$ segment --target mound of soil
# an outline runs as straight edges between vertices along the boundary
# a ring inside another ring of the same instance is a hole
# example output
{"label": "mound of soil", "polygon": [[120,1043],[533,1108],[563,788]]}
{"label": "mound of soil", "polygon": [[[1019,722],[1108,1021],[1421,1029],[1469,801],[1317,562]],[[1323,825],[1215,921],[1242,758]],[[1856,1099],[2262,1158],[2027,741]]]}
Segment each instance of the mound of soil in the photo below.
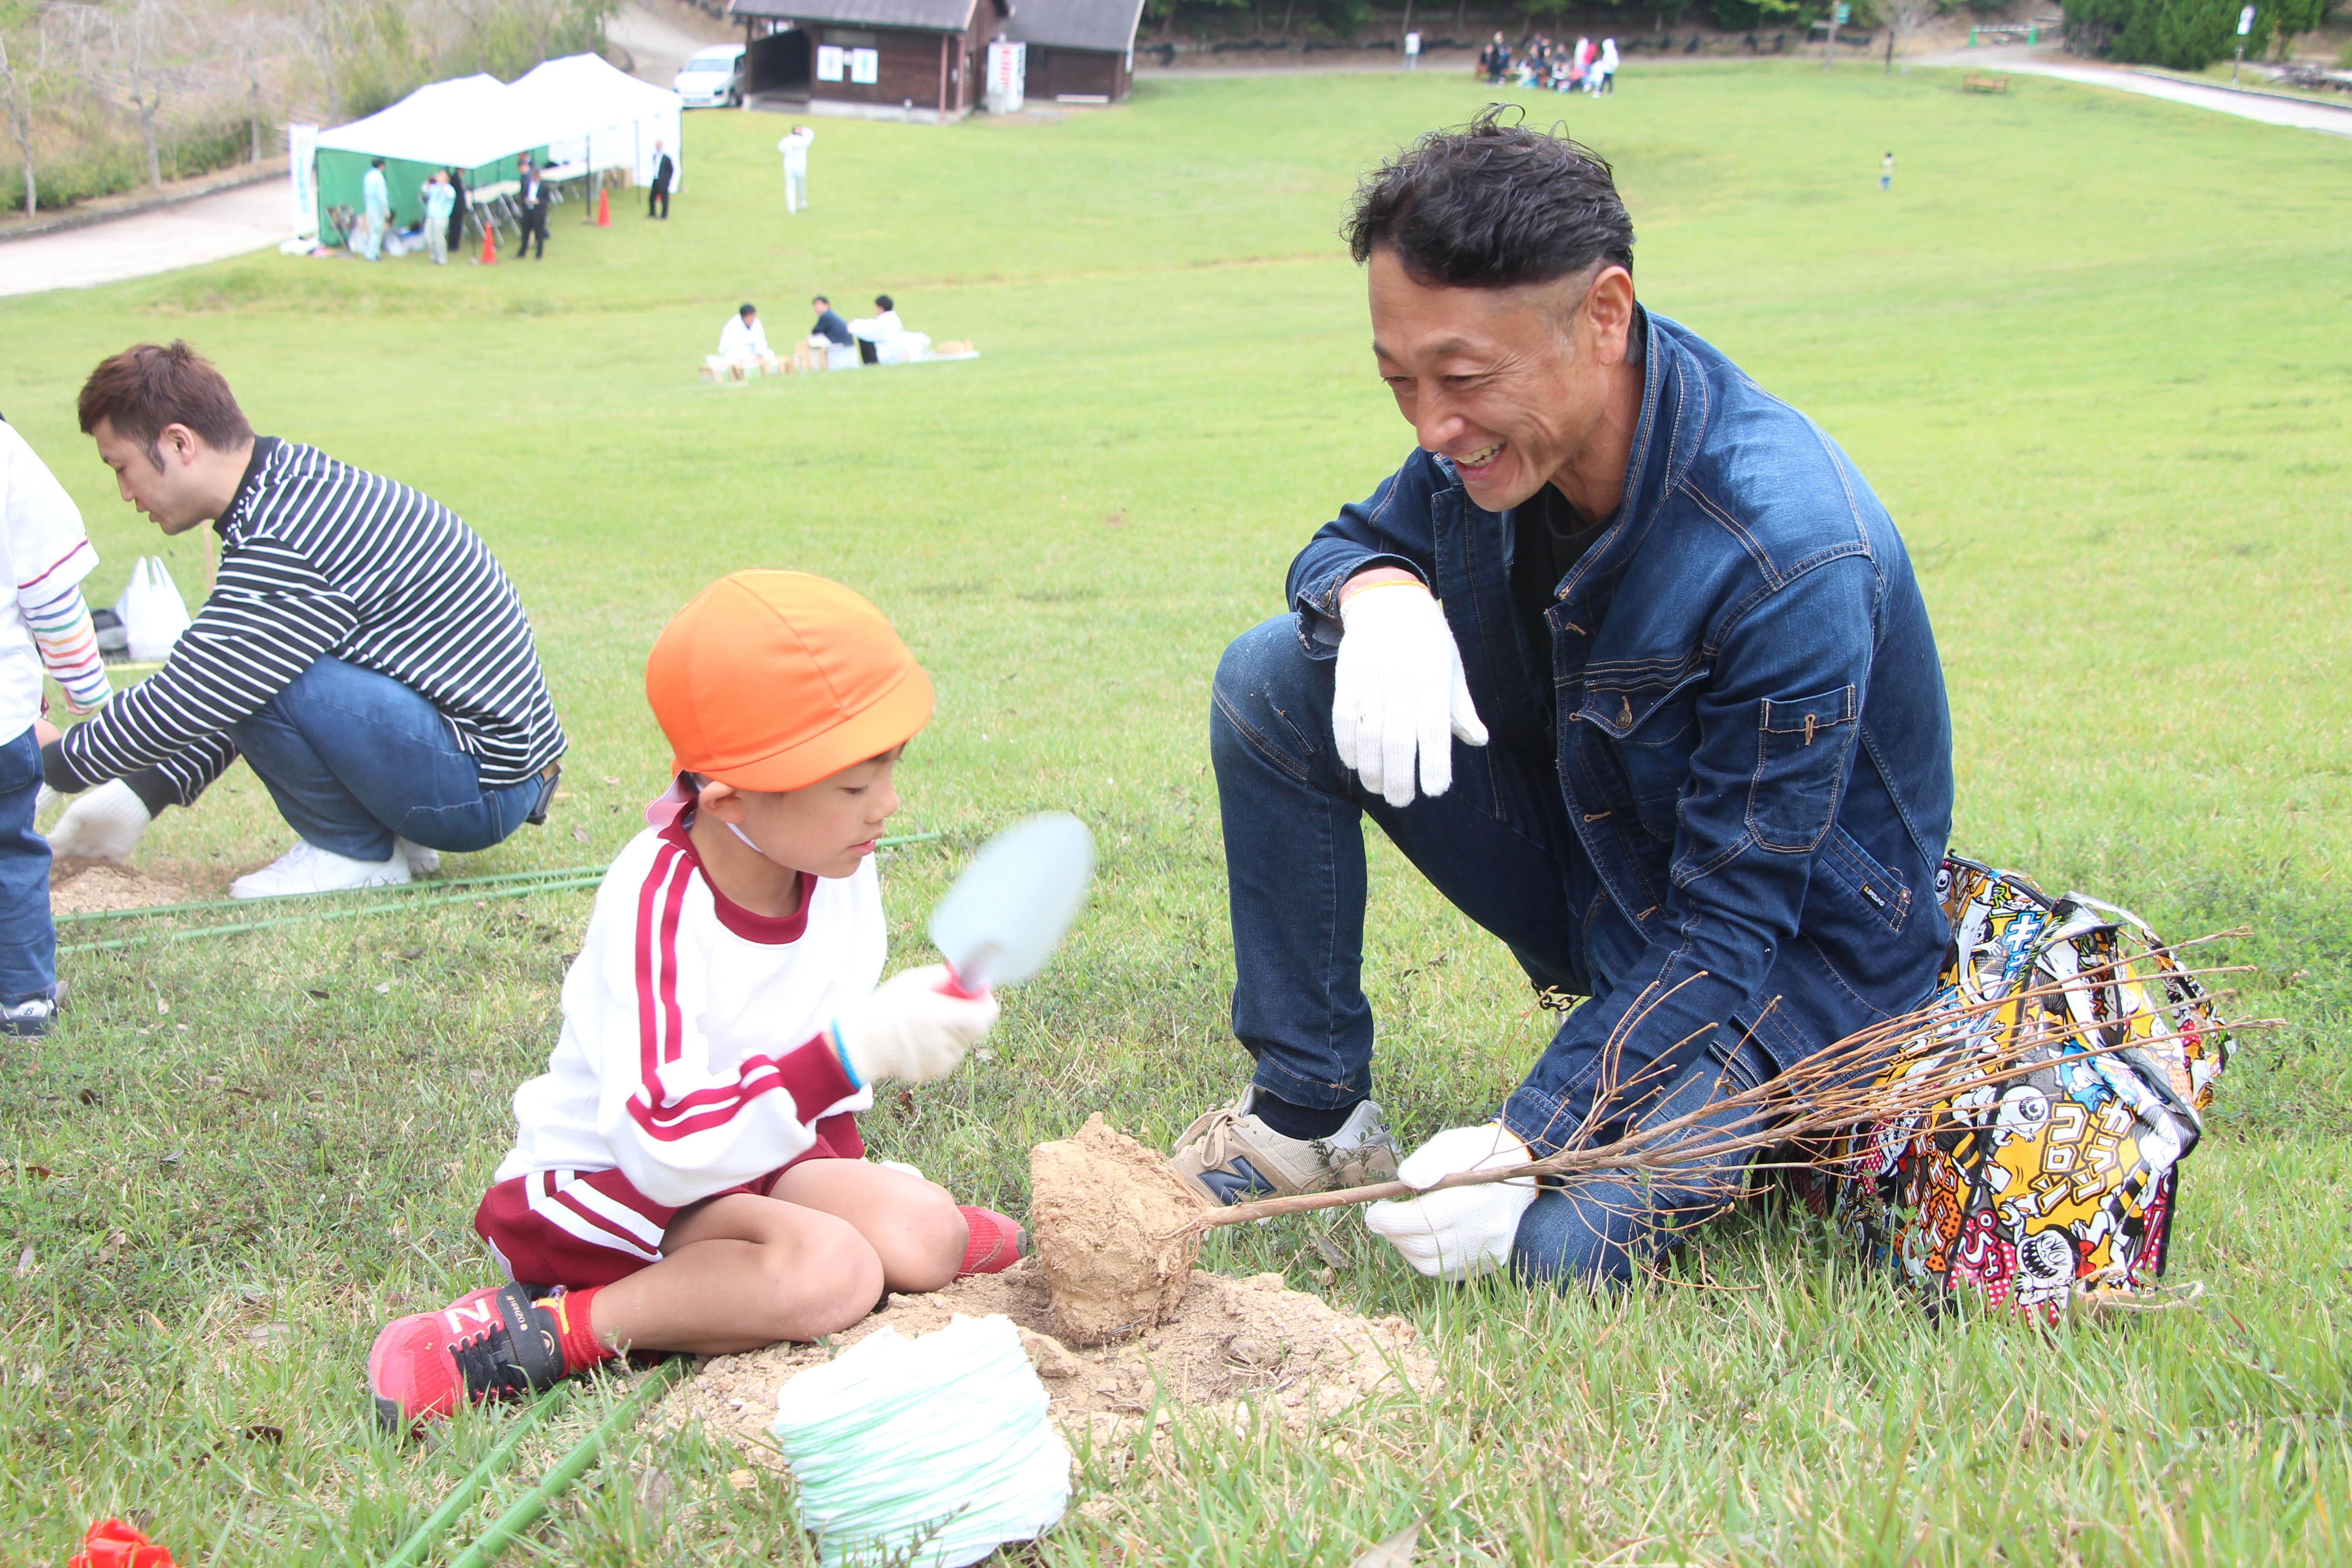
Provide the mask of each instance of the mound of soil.
{"label": "mound of soil", "polygon": [[1278,1273],[1237,1279],[1194,1270],[1185,1283],[1171,1318],[1156,1331],[1099,1350],[1075,1350],[1055,1336],[1052,1291],[1034,1257],[1000,1275],[974,1277],[927,1296],[891,1296],[885,1309],[834,1338],[832,1347],[789,1345],[710,1360],[667,1401],[664,1420],[672,1428],[698,1419],[713,1434],[730,1437],[763,1466],[783,1468],[771,1432],[780,1388],[798,1371],[817,1364],[885,1325],[910,1337],[945,1326],[953,1315],[1006,1314],[1020,1329],[1049,1396],[1051,1413],[1076,1445],[1090,1435],[1097,1447],[1132,1433],[1159,1408],[1158,1422],[1168,1422],[1167,1405],[1235,1412],[1247,1400],[1296,1433],[1380,1393],[1427,1394],[1437,1386],[1436,1367],[1402,1318],[1367,1319],[1335,1309],[1316,1296],[1286,1289]]}
{"label": "mound of soil", "polygon": [[1062,1337],[1077,1345],[1092,1345],[1147,1330],[1168,1320],[1184,1293],[1202,1237],[1183,1228],[1207,1208],[1205,1202],[1169,1170],[1162,1156],[1111,1129],[1097,1112],[1069,1140],[1041,1143],[1032,1149],[1030,1229],[1037,1256],[1051,1282],[1055,1316]]}
{"label": "mound of soil", "polygon": [[52,863],[50,895],[53,914],[83,913],[143,908],[189,901],[194,895],[185,884],[166,875],[137,870],[110,861],[63,858]]}

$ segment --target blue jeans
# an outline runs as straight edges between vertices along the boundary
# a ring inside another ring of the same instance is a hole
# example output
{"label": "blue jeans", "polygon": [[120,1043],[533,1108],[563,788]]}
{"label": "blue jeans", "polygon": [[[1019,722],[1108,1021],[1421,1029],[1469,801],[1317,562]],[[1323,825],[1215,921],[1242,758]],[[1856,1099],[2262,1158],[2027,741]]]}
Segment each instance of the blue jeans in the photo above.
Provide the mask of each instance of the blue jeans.
{"label": "blue jeans", "polygon": [[535,808],[543,784],[536,778],[504,786],[484,786],[476,760],[461,749],[449,724],[427,699],[392,679],[331,658],[321,658],[251,716],[229,727],[228,733],[298,836],[312,846],[355,859],[382,862],[393,854],[394,836],[428,847],[459,853],[488,848],[509,837]]}
{"label": "blue jeans", "polygon": [[50,850],[47,839],[34,828],[42,773],[37,742],[31,728],[0,748],[0,1005],[12,1005],[52,994],[55,980],[55,932],[49,903]]}
{"label": "blue jeans", "polygon": [[[1211,742],[1224,837],[1236,970],[1232,1027],[1255,1060],[1255,1083],[1296,1105],[1333,1108],[1370,1094],[1374,1021],[1360,984],[1367,873],[1360,823],[1366,814],[1452,904],[1504,942],[1537,988],[1580,994],[1593,992],[1589,913],[1604,894],[1571,826],[1552,766],[1497,739],[1485,749],[1454,746],[1454,783],[1446,795],[1392,808],[1338,760],[1329,731],[1336,661],[1309,658],[1298,642],[1294,617],[1283,615],[1241,636],[1226,650],[1213,684]],[[1518,1271],[1535,1279],[1624,1279],[1641,1259],[1674,1246],[1675,1231],[1727,1202],[1720,1179],[1694,1178],[1685,1187],[1642,1192],[1617,1184],[1544,1192],[1526,1214],[1514,1248]],[[1713,1099],[1718,1079],[1759,1083],[1774,1071],[1764,1053],[1748,1045],[1725,1061],[1704,1055],[1664,1090],[1624,1107],[1626,1119],[1685,1114]]]}

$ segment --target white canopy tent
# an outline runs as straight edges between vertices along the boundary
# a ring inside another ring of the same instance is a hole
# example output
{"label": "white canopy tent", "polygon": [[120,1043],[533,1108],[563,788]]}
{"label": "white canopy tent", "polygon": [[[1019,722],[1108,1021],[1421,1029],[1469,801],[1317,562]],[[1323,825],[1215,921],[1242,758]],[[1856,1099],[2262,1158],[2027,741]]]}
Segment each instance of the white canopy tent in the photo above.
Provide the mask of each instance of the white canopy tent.
{"label": "white canopy tent", "polygon": [[425,85],[382,111],[319,134],[317,198],[322,216],[331,205],[359,205],[360,181],[370,160],[386,159],[395,216],[403,224],[415,220],[422,209],[414,192],[436,168],[465,171],[470,186],[514,176],[513,158],[541,148],[561,176],[625,168],[640,184],[651,182],[658,141],[683,171],[680,95],[637,80],[594,56],[583,54],[544,62],[510,85],[481,74]]}
{"label": "white canopy tent", "polygon": [[543,145],[549,139],[525,121],[512,89],[487,74],[427,84],[376,114],[321,132],[317,142],[321,152],[341,152],[468,170]]}
{"label": "white canopy tent", "polygon": [[651,182],[656,160],[654,146],[659,141],[683,174],[681,145],[682,100],[678,93],[635,79],[594,55],[583,54],[545,61],[507,89],[528,122],[542,127],[551,160],[561,166],[583,165],[588,170],[626,168],[639,185]]}

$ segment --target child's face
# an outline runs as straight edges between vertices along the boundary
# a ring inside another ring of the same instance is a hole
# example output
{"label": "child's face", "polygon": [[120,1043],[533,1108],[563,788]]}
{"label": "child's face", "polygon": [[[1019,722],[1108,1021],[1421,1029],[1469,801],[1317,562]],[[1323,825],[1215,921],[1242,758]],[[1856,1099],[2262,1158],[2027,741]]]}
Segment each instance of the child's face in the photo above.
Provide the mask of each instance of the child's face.
{"label": "child's face", "polygon": [[873,850],[885,825],[900,805],[892,783],[894,766],[903,752],[903,746],[798,789],[785,792],[733,792],[741,806],[740,826],[771,861],[822,878],[846,879]]}

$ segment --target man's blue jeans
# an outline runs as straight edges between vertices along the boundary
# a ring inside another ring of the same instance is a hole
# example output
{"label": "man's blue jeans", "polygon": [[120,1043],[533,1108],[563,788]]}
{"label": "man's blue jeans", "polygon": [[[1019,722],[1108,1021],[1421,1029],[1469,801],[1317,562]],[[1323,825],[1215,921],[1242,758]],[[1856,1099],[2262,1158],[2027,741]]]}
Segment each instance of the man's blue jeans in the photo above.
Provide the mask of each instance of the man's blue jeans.
{"label": "man's blue jeans", "polygon": [[483,786],[476,760],[461,749],[448,723],[427,699],[392,679],[331,658],[321,658],[251,717],[230,726],[227,731],[290,826],[306,843],[357,860],[382,861],[391,858],[395,836],[431,848],[461,853],[486,848],[509,837],[535,808],[542,785],[537,778],[505,786]]}
{"label": "man's blue jeans", "polygon": [[[1551,763],[1497,737],[1483,750],[1455,744],[1454,786],[1398,810],[1370,791],[1339,761],[1330,736],[1335,661],[1308,658],[1288,614],[1263,623],[1228,646],[1213,684],[1211,737],[1225,846],[1236,969],[1233,1030],[1255,1059],[1255,1083],[1286,1101],[1330,1108],[1369,1095],[1374,1027],[1360,981],[1367,876],[1360,822],[1367,813],[1447,900],[1507,944],[1536,986],[1580,993],[1591,986],[1586,912],[1604,895],[1573,831]],[[1544,1192],[1528,1210],[1517,1232],[1514,1264],[1524,1276],[1547,1279],[1621,1280],[1736,1194],[1738,1172],[1728,1169],[1645,1190],[1613,1184]],[[1769,1059],[1750,1046],[1726,1062],[1708,1056],[1628,1110],[1639,1121],[1685,1114],[1718,1097],[1718,1081],[1747,1087],[1771,1076]]]}
{"label": "man's blue jeans", "polygon": [[42,775],[39,745],[31,728],[0,747],[0,1005],[13,1005],[52,994],[55,979],[55,934],[49,901],[50,850],[47,839],[34,828]]}

